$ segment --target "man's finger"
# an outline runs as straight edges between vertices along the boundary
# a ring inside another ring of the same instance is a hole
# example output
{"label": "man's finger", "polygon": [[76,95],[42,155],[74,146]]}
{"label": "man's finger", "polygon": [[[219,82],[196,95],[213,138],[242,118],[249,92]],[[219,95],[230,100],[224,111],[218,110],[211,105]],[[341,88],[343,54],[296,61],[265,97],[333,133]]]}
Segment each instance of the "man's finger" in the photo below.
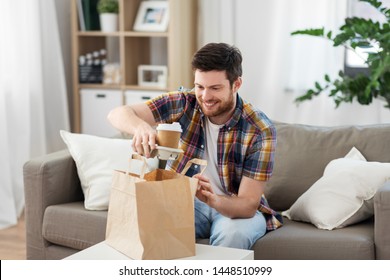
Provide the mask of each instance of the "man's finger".
{"label": "man's finger", "polygon": [[150,150],[148,142],[143,142],[142,145],[143,150],[145,157],[149,157],[150,155]]}
{"label": "man's finger", "polygon": [[150,147],[152,150],[156,148],[156,135],[155,133],[150,135],[149,135],[148,139],[148,143]]}

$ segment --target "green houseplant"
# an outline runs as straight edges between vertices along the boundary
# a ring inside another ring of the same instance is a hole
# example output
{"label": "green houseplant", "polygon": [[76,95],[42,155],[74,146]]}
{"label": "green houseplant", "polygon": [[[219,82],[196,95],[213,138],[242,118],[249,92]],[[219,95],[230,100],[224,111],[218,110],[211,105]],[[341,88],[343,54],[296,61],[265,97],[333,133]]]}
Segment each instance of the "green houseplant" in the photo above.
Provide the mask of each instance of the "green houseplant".
{"label": "green houseplant", "polygon": [[386,19],[385,23],[374,22],[373,20],[356,17],[346,18],[344,24],[339,28],[339,32],[334,36],[332,31],[325,31],[324,28],[299,30],[291,33],[291,35],[307,35],[321,37],[332,41],[334,47],[343,46],[356,52],[356,47],[365,48],[373,47],[377,50],[368,54],[368,58],[365,62],[368,67],[368,75],[360,74],[353,77],[346,75],[341,69],[337,78],[332,79],[326,74],[323,82],[315,82],[314,88],[309,90],[303,95],[294,100],[298,103],[309,100],[323,92],[328,92],[328,94],[335,102],[336,108],[343,102],[352,102],[355,98],[361,105],[367,105],[371,103],[374,98],[383,98],[386,102],[385,107],[390,108],[390,7],[384,7],[380,1],[374,0],[358,0],[362,2],[366,2],[376,8]]}
{"label": "green houseplant", "polygon": [[97,7],[98,12],[99,14],[110,13],[118,14],[119,10],[119,5],[117,0],[99,0]]}
{"label": "green houseplant", "polygon": [[118,30],[118,20],[119,4],[117,0],[99,0],[98,4],[97,5],[97,10],[99,14],[101,29],[104,32],[114,32]]}

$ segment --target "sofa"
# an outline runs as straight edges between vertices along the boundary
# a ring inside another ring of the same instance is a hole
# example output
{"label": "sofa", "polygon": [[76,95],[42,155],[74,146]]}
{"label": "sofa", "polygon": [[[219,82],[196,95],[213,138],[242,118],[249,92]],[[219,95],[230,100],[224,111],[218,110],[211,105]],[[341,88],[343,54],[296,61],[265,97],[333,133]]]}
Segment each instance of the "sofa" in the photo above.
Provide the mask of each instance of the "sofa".
{"label": "sofa", "polygon": [[[84,195],[81,187],[76,164],[69,151],[66,149],[29,160],[24,166],[25,208],[27,252],[27,259],[61,259],[104,240],[107,215],[107,210],[93,211],[84,208]],[[267,186],[265,194],[271,207],[283,214],[290,209],[325,175],[324,171],[328,164],[337,159],[342,159],[355,147],[367,161],[388,165],[390,161],[390,124],[355,126],[324,127],[276,122],[277,135],[277,145],[273,175]],[[284,225],[278,229],[269,232],[255,243],[253,247],[255,259],[311,260],[324,259],[328,260],[355,259],[390,259],[390,184],[385,180],[376,189],[370,200],[373,213],[367,215],[364,219],[340,228],[328,229],[320,228],[309,221],[284,217]],[[337,207],[330,203],[327,212],[338,212]],[[364,176],[371,176],[375,171],[360,172]],[[316,212],[316,205],[312,206],[308,214]],[[200,243],[207,243],[209,240],[196,240]],[[344,191],[342,184],[337,190]]]}

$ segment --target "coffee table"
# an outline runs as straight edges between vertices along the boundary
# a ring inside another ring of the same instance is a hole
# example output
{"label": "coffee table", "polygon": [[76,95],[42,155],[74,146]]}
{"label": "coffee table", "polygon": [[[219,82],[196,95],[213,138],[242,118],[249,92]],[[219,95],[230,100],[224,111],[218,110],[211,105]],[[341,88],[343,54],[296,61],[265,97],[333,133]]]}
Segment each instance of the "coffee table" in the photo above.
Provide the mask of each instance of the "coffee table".
{"label": "coffee table", "polygon": [[[215,246],[206,245],[202,244],[196,244],[196,255],[191,257],[182,258],[179,260],[236,260],[240,259],[245,260],[254,260],[254,252],[251,250],[246,250],[231,248]],[[130,258],[108,245],[103,241],[86,249],[65,258],[65,260],[129,260]]]}

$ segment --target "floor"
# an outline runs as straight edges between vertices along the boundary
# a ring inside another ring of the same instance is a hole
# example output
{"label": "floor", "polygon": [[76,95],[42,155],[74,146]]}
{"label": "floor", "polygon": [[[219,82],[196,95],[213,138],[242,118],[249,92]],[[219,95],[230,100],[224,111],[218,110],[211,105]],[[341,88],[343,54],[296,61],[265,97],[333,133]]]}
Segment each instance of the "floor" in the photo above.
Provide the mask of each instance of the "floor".
{"label": "floor", "polygon": [[21,217],[17,225],[4,229],[0,230],[0,260],[26,260],[26,247],[25,226],[25,222],[24,217]]}

